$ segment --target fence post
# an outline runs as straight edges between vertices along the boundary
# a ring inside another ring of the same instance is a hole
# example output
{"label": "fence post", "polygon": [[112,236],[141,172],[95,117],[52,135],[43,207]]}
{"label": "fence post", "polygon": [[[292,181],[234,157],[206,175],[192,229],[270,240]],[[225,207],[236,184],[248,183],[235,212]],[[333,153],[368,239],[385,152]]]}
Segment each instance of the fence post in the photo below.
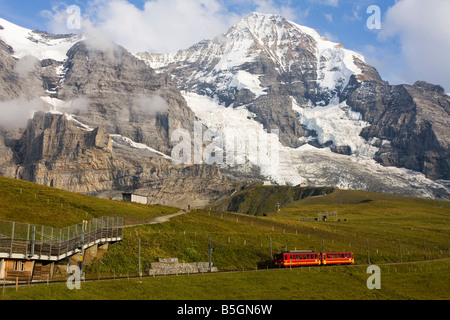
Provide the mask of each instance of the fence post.
{"label": "fence post", "polygon": [[426,243],[424,239],[423,243],[424,249],[424,259],[427,260],[426,249]]}
{"label": "fence post", "polygon": [[42,254],[42,250],[44,242],[44,227],[42,224],[41,229],[41,242],[40,251],[39,258],[41,258]]}
{"label": "fence post", "polygon": [[52,254],[52,249],[53,237],[54,229],[52,226],[51,232],[50,243],[49,251],[49,255],[48,256],[50,261]]}
{"label": "fence post", "polygon": [[270,236],[269,238],[270,253],[270,258],[273,262],[273,258],[272,245],[272,240]]}
{"label": "fence post", "polygon": [[14,235],[15,229],[15,222],[13,222],[12,225],[11,241],[10,256],[12,256],[13,252]]}
{"label": "fence post", "polygon": [[141,277],[142,277],[141,266],[141,238],[139,238],[138,241],[138,276]]}
{"label": "fence post", "polygon": [[210,236],[209,238],[208,254],[209,269],[208,269],[210,273],[212,269],[211,253],[212,254],[211,238]]}
{"label": "fence post", "polygon": [[84,243],[85,239],[84,238],[85,232],[84,227],[85,227],[84,223],[82,223],[81,228],[81,232],[80,249],[80,255],[81,253],[79,266],[80,268],[80,275],[83,276],[84,258]]}
{"label": "fence post", "polygon": [[27,231],[27,238],[26,253],[25,253],[27,257],[28,255],[28,249],[29,239],[30,241],[29,237],[30,229],[30,224],[28,224]]}
{"label": "fence post", "polygon": [[34,226],[33,225],[32,232],[31,248],[31,252],[30,254],[32,258],[34,256],[35,248],[35,243],[36,227]]}
{"label": "fence post", "polygon": [[58,229],[60,230],[59,234],[58,245],[58,260],[60,256],[60,254],[62,241],[61,237],[62,231],[62,229]]}

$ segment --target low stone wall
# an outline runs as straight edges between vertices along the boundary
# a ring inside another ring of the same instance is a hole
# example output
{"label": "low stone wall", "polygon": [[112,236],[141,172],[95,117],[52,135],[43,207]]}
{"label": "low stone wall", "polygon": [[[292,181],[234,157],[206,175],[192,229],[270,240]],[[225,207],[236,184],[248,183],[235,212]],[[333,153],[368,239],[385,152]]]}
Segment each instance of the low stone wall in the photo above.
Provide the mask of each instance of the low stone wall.
{"label": "low stone wall", "polygon": [[[169,275],[180,274],[184,274],[209,273],[209,263],[207,262],[183,263],[179,263],[177,258],[170,258],[168,259],[159,259],[159,262],[152,263],[145,265],[145,273],[151,276]],[[213,266],[211,272],[216,272],[219,270]]]}

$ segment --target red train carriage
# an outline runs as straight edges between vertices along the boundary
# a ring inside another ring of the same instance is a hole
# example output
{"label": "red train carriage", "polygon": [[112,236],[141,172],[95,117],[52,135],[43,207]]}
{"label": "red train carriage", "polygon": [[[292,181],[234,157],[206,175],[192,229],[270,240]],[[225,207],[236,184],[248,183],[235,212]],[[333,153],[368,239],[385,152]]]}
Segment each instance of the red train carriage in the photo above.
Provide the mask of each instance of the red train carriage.
{"label": "red train carriage", "polygon": [[321,256],[321,261],[322,265],[333,265],[340,264],[338,265],[347,264],[353,264],[354,260],[353,253],[349,252],[330,252],[328,253],[322,253]]}
{"label": "red train carriage", "polygon": [[353,253],[349,252],[332,252],[320,253],[308,251],[286,251],[274,255],[274,262],[275,266],[287,267],[294,266],[307,266],[328,265],[332,265],[353,264],[354,260]]}
{"label": "red train carriage", "polygon": [[294,266],[312,266],[321,264],[321,258],[320,253],[313,252],[297,251],[288,251],[280,253],[274,255],[274,260],[275,266],[281,266],[285,267]]}

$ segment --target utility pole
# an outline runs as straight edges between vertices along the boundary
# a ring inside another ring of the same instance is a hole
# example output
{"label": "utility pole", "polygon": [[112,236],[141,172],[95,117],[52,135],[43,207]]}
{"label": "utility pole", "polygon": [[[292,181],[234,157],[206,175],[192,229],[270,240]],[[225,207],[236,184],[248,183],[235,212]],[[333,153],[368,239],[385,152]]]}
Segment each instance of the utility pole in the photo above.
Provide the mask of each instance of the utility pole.
{"label": "utility pole", "polygon": [[424,249],[424,259],[427,260],[426,244],[425,240],[424,239],[423,243]]}
{"label": "utility pole", "polygon": [[272,240],[270,236],[269,239],[270,253],[270,257],[273,262],[273,258],[272,245]]}
{"label": "utility pole", "polygon": [[450,246],[448,242],[448,236],[447,239],[447,244],[448,256],[450,259]]}
{"label": "utility pole", "polygon": [[138,276],[141,277],[142,277],[141,268],[141,238],[139,238],[138,241]]}
{"label": "utility pole", "polygon": [[211,241],[211,237],[209,237],[209,272],[212,272],[212,252],[215,250],[212,248]]}
{"label": "utility pole", "polygon": [[80,250],[80,260],[79,262],[80,276],[83,276],[83,272],[84,256],[84,251],[85,233],[85,225],[87,221],[83,220],[81,233]]}
{"label": "utility pole", "polygon": [[34,225],[32,228],[32,233],[31,248],[30,257],[33,257],[34,256],[35,248],[35,240],[36,232],[36,228]]}

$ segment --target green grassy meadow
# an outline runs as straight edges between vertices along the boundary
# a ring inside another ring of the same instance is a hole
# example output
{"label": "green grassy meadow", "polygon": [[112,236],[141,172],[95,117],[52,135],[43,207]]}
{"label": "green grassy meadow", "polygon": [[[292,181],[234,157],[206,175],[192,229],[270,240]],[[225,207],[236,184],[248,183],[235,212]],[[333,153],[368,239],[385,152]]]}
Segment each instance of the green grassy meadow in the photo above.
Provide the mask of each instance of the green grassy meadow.
{"label": "green grassy meadow", "polygon": [[[419,199],[356,191],[336,190],[329,194],[290,200],[280,209],[253,215],[206,210],[196,210],[161,224],[124,228],[124,240],[111,246],[101,260],[95,260],[85,268],[86,280],[113,277],[126,279],[113,281],[84,282],[81,290],[71,291],[63,284],[57,284],[22,287],[18,290],[6,288],[0,299],[94,300],[98,299],[149,300],[197,300],[226,299],[249,300],[257,299],[304,300],[340,299],[349,300],[399,300],[420,299],[444,300],[450,298],[449,266],[450,202]],[[36,185],[0,178],[1,205],[0,219],[47,224],[49,220],[57,228],[80,222],[87,213],[90,217],[105,216],[122,216],[130,223],[145,221],[152,217],[177,212],[177,208],[131,204],[78,195]],[[281,269],[271,269],[271,253],[296,249],[322,251],[352,251],[355,256],[355,266]],[[239,271],[234,273],[174,276],[134,279],[139,269],[138,243],[141,243],[141,269],[160,258],[178,258],[180,262],[208,262],[209,237],[214,248],[212,263],[221,271]],[[366,285],[367,267],[370,263],[381,267],[381,290],[369,290]],[[320,212],[336,211],[338,222],[331,218],[326,222],[314,220]],[[270,201],[278,201],[275,194]],[[23,201],[13,201],[14,197]],[[35,199],[35,194],[42,196]]]}
{"label": "green grassy meadow", "polygon": [[366,266],[354,266],[297,268],[214,274],[187,275],[159,277],[135,278],[94,282],[81,282],[81,290],[69,290],[65,284],[56,284],[22,287],[16,292],[14,288],[7,288],[0,296],[0,300],[191,300],[231,300],[235,301],[250,300],[256,301],[273,300],[448,300],[450,296],[448,288],[450,261],[446,260],[423,263],[416,263],[392,266],[388,265],[381,265],[381,290],[368,289],[366,283],[369,276]]}
{"label": "green grassy meadow", "polygon": [[65,191],[53,188],[43,186],[28,182],[0,177],[0,220],[7,221],[11,221],[34,224],[40,224],[51,227],[60,228],[69,226],[80,223],[84,220],[88,220],[104,216],[116,216],[125,218],[125,223],[130,224],[148,220],[156,216],[171,214],[180,210],[177,208],[158,206],[150,206],[133,203],[126,203],[118,201],[112,201]]}

